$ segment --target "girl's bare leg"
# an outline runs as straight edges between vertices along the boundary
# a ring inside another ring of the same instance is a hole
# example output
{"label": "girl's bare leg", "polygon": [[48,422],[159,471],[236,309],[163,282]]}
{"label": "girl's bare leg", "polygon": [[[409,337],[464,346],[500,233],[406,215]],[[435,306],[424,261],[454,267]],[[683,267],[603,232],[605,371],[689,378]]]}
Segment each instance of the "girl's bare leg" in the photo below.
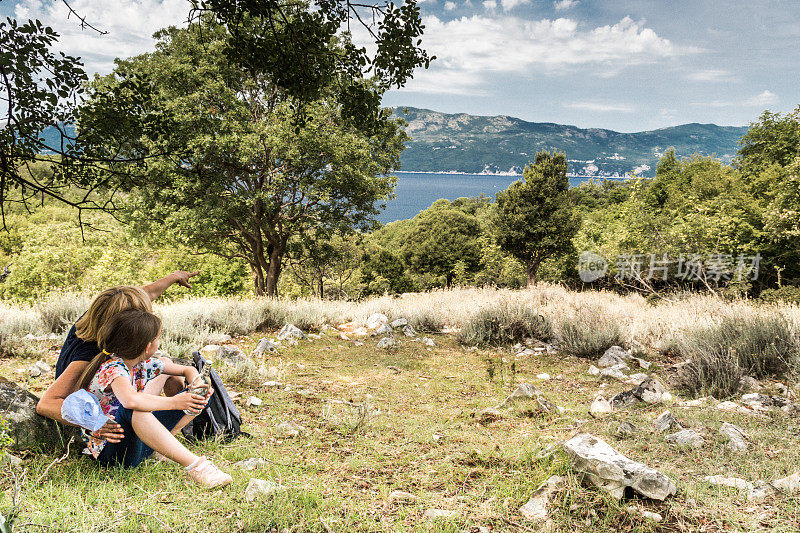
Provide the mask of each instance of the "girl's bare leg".
{"label": "girl's bare leg", "polygon": [[185,467],[189,466],[200,458],[191,452],[177,440],[175,436],[164,426],[157,419],[152,412],[134,411],[131,420],[132,426],[137,436],[149,447]]}
{"label": "girl's bare leg", "polygon": [[175,426],[170,433],[173,435],[177,435],[196,415],[185,414],[178,422]]}

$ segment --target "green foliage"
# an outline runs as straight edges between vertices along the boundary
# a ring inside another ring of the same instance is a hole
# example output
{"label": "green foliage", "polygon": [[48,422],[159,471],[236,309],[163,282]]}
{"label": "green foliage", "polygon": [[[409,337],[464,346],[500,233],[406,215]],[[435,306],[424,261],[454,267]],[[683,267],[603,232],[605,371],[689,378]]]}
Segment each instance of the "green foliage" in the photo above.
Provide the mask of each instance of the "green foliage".
{"label": "green foliage", "polygon": [[755,175],[774,164],[784,167],[793,163],[800,154],[800,106],[791,113],[783,114],[764,111],[758,121],[751,123],[747,132],[739,141],[740,146],[736,166],[748,175]]}
{"label": "green foliage", "polygon": [[557,254],[568,252],[572,245],[571,240],[580,226],[580,219],[574,208],[568,191],[567,164],[564,154],[541,152],[536,155],[534,164],[526,166],[522,180],[513,183],[508,189],[497,194],[497,206],[494,235],[502,248],[526,266],[528,284],[535,283],[538,269],[543,261]]}
{"label": "green foliage", "polygon": [[552,327],[548,319],[529,305],[504,302],[499,305],[480,309],[474,316],[470,318],[458,334],[458,341],[464,345],[495,346],[506,345],[522,341],[527,338],[546,340],[550,339],[553,334]]}
{"label": "green foliage", "polygon": [[373,247],[364,252],[363,261],[361,268],[362,295],[378,295],[386,293],[398,293],[407,292],[413,288],[413,283],[410,277],[405,273],[405,264],[401,256],[381,247]]}
{"label": "green foliage", "polygon": [[763,302],[776,304],[780,303],[800,305],[800,287],[796,286],[785,286],[775,289],[765,289],[760,293],[759,298]]}

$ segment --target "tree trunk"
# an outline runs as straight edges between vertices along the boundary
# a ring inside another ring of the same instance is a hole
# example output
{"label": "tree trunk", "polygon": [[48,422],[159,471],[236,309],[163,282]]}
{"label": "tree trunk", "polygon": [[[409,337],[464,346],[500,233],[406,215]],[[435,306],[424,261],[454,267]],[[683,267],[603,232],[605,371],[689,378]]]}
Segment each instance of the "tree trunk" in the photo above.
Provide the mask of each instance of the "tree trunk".
{"label": "tree trunk", "polygon": [[265,288],[267,296],[276,297],[279,278],[281,271],[281,265],[284,246],[280,246],[271,246],[269,252],[269,262],[267,267],[266,286]]}
{"label": "tree trunk", "polygon": [[319,286],[319,298],[322,299],[324,298],[324,277],[320,274],[318,288]]}
{"label": "tree trunk", "polygon": [[537,279],[537,272],[539,267],[540,261],[536,260],[527,263],[526,267],[527,281],[527,287],[531,288],[536,285]]}
{"label": "tree trunk", "polygon": [[250,265],[253,277],[255,294],[258,296],[263,296],[265,293],[265,283],[263,271],[260,264],[256,263],[251,263]]}

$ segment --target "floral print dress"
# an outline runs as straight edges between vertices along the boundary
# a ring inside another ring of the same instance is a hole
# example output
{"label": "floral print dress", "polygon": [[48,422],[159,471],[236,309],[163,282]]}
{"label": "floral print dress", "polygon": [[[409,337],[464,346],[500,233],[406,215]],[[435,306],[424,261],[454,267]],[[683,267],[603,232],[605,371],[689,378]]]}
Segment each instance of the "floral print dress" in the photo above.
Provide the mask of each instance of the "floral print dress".
{"label": "floral print dress", "polygon": [[[164,368],[164,362],[155,357],[151,357],[146,360],[135,365],[130,373],[122,359],[111,354],[110,359],[99,367],[98,371],[90,383],[87,390],[98,398],[103,413],[114,421],[118,411],[122,406],[111,388],[111,383],[118,377],[122,376],[129,380],[139,393],[143,390],[147,382],[160,375]],[[97,458],[105,446],[107,441],[103,439],[99,439],[89,435],[85,435],[86,445],[85,453]]]}

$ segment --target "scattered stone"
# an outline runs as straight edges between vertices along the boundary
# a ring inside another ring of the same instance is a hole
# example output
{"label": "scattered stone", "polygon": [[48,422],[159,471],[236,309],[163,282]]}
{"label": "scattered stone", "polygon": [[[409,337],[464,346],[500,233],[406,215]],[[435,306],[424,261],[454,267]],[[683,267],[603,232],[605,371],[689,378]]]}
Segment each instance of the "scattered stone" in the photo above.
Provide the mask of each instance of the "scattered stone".
{"label": "scattered stone", "polygon": [[720,434],[728,439],[726,446],[731,450],[735,452],[743,452],[747,450],[748,446],[746,441],[747,436],[741,428],[735,425],[726,422],[721,425],[719,432]]}
{"label": "scattered stone", "polygon": [[554,493],[558,491],[563,484],[564,478],[557,476],[552,476],[542,484],[534,493],[531,497],[519,510],[520,513],[525,519],[533,521],[545,521],[548,517],[547,507]]}
{"label": "scattered stone", "polygon": [[277,353],[277,348],[273,342],[269,338],[265,337],[260,339],[253,353],[260,355],[266,353]]}
{"label": "scattered stone", "polygon": [[710,405],[714,401],[715,401],[713,397],[703,397],[697,399],[678,402],[678,406],[686,408],[701,407],[706,407]]}
{"label": "scattered stone", "polygon": [[727,477],[720,475],[714,475],[712,476],[705,476],[704,479],[713,486],[722,486],[742,490],[752,491],[754,488],[753,484],[743,479],[732,477]]}
{"label": "scattered stone", "polygon": [[632,360],[637,363],[639,367],[645,370],[651,369],[652,363],[649,362],[640,358],[634,357],[632,357]]}
{"label": "scattered stone", "polygon": [[758,393],[750,393],[742,396],[741,400],[746,406],[755,411],[765,412],[770,410],[774,403],[771,397]]}
{"label": "scattered stone", "polygon": [[364,342],[360,341],[354,341],[354,346],[363,346],[364,344]]}
{"label": "scattered stone", "polygon": [[621,371],[628,368],[624,363],[601,369],[600,372],[600,376],[603,377],[620,380],[624,380],[628,377]]}
{"label": "scattered stone", "polygon": [[536,378],[543,381],[546,381],[551,379],[549,374],[547,373],[541,373],[536,375]]}
{"label": "scattered stone", "polygon": [[381,313],[374,313],[368,317],[365,323],[366,328],[372,330],[377,329],[383,324],[388,324],[388,317]]}
{"label": "scattered stone", "polygon": [[457,511],[441,509],[427,509],[423,515],[423,519],[428,520],[451,519],[458,515]]}
{"label": "scattered stone", "polygon": [[415,495],[404,491],[396,490],[390,493],[387,500],[390,505],[408,505],[416,503],[418,499]]}
{"label": "scattered stone", "polygon": [[680,447],[699,448],[703,446],[705,442],[702,436],[693,429],[685,429],[666,436],[665,439],[667,442],[675,444]]}
{"label": "scattered stone", "polygon": [[262,404],[262,400],[256,396],[252,396],[247,399],[246,404],[248,407],[251,406],[259,406]]}
{"label": "scattered stone", "polygon": [[306,428],[294,422],[290,421],[279,422],[275,427],[276,431],[281,438],[294,438],[300,436],[306,432]]}
{"label": "scattered stone", "polygon": [[772,487],[773,487],[785,495],[790,496],[795,494],[800,491],[800,472],[788,476],[771,482]]}
{"label": "scattered stone", "polygon": [[245,498],[249,503],[257,499],[265,499],[275,494],[286,490],[284,487],[272,481],[255,478],[251,478],[245,490]]}
{"label": "scattered stone", "polygon": [[206,345],[200,349],[201,354],[205,355],[216,354],[221,346],[214,344],[209,344],[207,345]]}
{"label": "scattered stone", "polygon": [[601,417],[612,412],[613,410],[611,403],[603,396],[597,396],[594,400],[590,407],[589,411],[592,416],[597,417]]}
{"label": "scattered stone", "polygon": [[39,398],[5,378],[0,376],[0,419],[7,421],[9,426],[9,435],[13,441],[12,449],[38,451],[55,451],[63,449],[72,437],[76,443],[81,443],[80,430],[76,427],[63,425],[37,414],[35,410]]}
{"label": "scattered stone", "polygon": [[392,332],[392,327],[388,324],[383,323],[375,331],[375,335],[384,335],[391,334]]}
{"label": "scattered stone", "polygon": [[435,347],[435,342],[432,338],[424,337],[423,337],[422,341],[425,345],[433,347],[434,345]]}
{"label": "scattered stone", "polygon": [[309,339],[314,340],[319,340],[323,337],[321,335],[312,333],[310,333],[307,335]]}
{"label": "scattered stone", "polygon": [[635,435],[637,431],[637,429],[634,425],[629,422],[625,421],[621,421],[614,432],[614,436],[619,439],[623,439],[631,437]]}
{"label": "scattered stone", "polygon": [[515,354],[515,357],[522,357],[536,355],[538,354],[538,352],[534,350],[529,348],[526,348],[521,351]]}
{"label": "scattered stone", "polygon": [[655,470],[637,462],[633,461],[619,453],[598,437],[585,433],[580,433],[563,444],[563,448],[570,458],[574,469],[579,472],[585,473],[589,481],[596,486],[605,490],[618,499],[622,497],[626,487],[631,487],[635,492],[652,499],[663,500],[676,492],[676,487],[668,477]]}
{"label": "scattered stone", "polygon": [[677,430],[683,429],[682,427],[675,418],[670,411],[665,411],[655,419],[654,426],[657,432],[662,433],[672,429]]}
{"label": "scattered stone", "polygon": [[589,368],[588,373],[593,376],[599,376],[600,372],[600,369],[597,367],[593,365],[592,364]]}
{"label": "scattered stone", "polygon": [[32,334],[33,333],[27,333],[23,338],[23,340],[37,340],[37,337]]}
{"label": "scattered stone", "polygon": [[495,407],[490,407],[483,410],[479,415],[479,423],[484,425],[499,420],[503,419],[505,416],[500,410]]}
{"label": "scattered stone", "polygon": [[758,392],[763,390],[763,385],[756,379],[750,376],[743,376],[739,382],[739,386],[740,390],[747,392]]}
{"label": "scattered stone", "polygon": [[762,502],[768,498],[776,493],[775,489],[771,484],[767,483],[758,486],[748,491],[748,501],[758,503]]}
{"label": "scattered stone", "polygon": [[235,469],[250,471],[262,468],[269,466],[269,462],[262,458],[258,457],[235,462],[231,466]]}
{"label": "scattered stone", "polygon": [[672,400],[672,395],[668,392],[661,382],[656,379],[651,377],[643,381],[632,390],[622,392],[612,398],[611,403],[615,409],[619,409],[633,405],[640,402],[651,403],[658,403]]}
{"label": "scattered stone", "polygon": [[377,348],[383,349],[387,349],[395,346],[396,345],[396,341],[391,337],[383,337],[377,344]]}
{"label": "scattered stone", "polygon": [[636,373],[631,375],[630,375],[626,383],[636,386],[640,385],[642,383],[647,380],[650,376],[644,373]]}
{"label": "scattered stone", "polygon": [[340,336],[341,341],[342,340],[348,341],[351,339],[344,333],[343,332]]}
{"label": "scattered stone", "polygon": [[408,337],[416,337],[417,333],[414,328],[410,325],[407,325],[403,327],[403,334]]}
{"label": "scattered stone", "polygon": [[744,414],[754,414],[754,411],[751,410],[732,401],[724,401],[717,404],[716,409],[728,412],[736,412]]}
{"label": "scattered stone", "polygon": [[283,327],[278,333],[277,338],[280,340],[286,340],[293,339],[297,340],[302,339],[307,339],[306,334],[299,328],[293,324],[286,323]]}
{"label": "scattered stone", "polygon": [[408,322],[406,318],[399,318],[391,322],[391,324],[390,324],[392,328],[399,328],[408,325]]}
{"label": "scattered stone", "polygon": [[236,365],[243,363],[247,361],[247,357],[239,347],[234,345],[224,345],[218,347],[215,358],[219,361],[221,361]]}
{"label": "scattered stone", "polygon": [[353,335],[365,337],[369,335],[369,332],[366,327],[360,327],[355,329],[352,333]]}
{"label": "scattered stone", "polygon": [[609,367],[622,364],[627,368],[626,362],[631,360],[631,355],[624,349],[618,346],[613,346],[608,349],[605,352],[598,362],[598,367]]}
{"label": "scattered stone", "polygon": [[664,520],[662,515],[658,513],[640,509],[639,512],[642,516],[648,519],[652,520],[656,522],[660,522]]}

